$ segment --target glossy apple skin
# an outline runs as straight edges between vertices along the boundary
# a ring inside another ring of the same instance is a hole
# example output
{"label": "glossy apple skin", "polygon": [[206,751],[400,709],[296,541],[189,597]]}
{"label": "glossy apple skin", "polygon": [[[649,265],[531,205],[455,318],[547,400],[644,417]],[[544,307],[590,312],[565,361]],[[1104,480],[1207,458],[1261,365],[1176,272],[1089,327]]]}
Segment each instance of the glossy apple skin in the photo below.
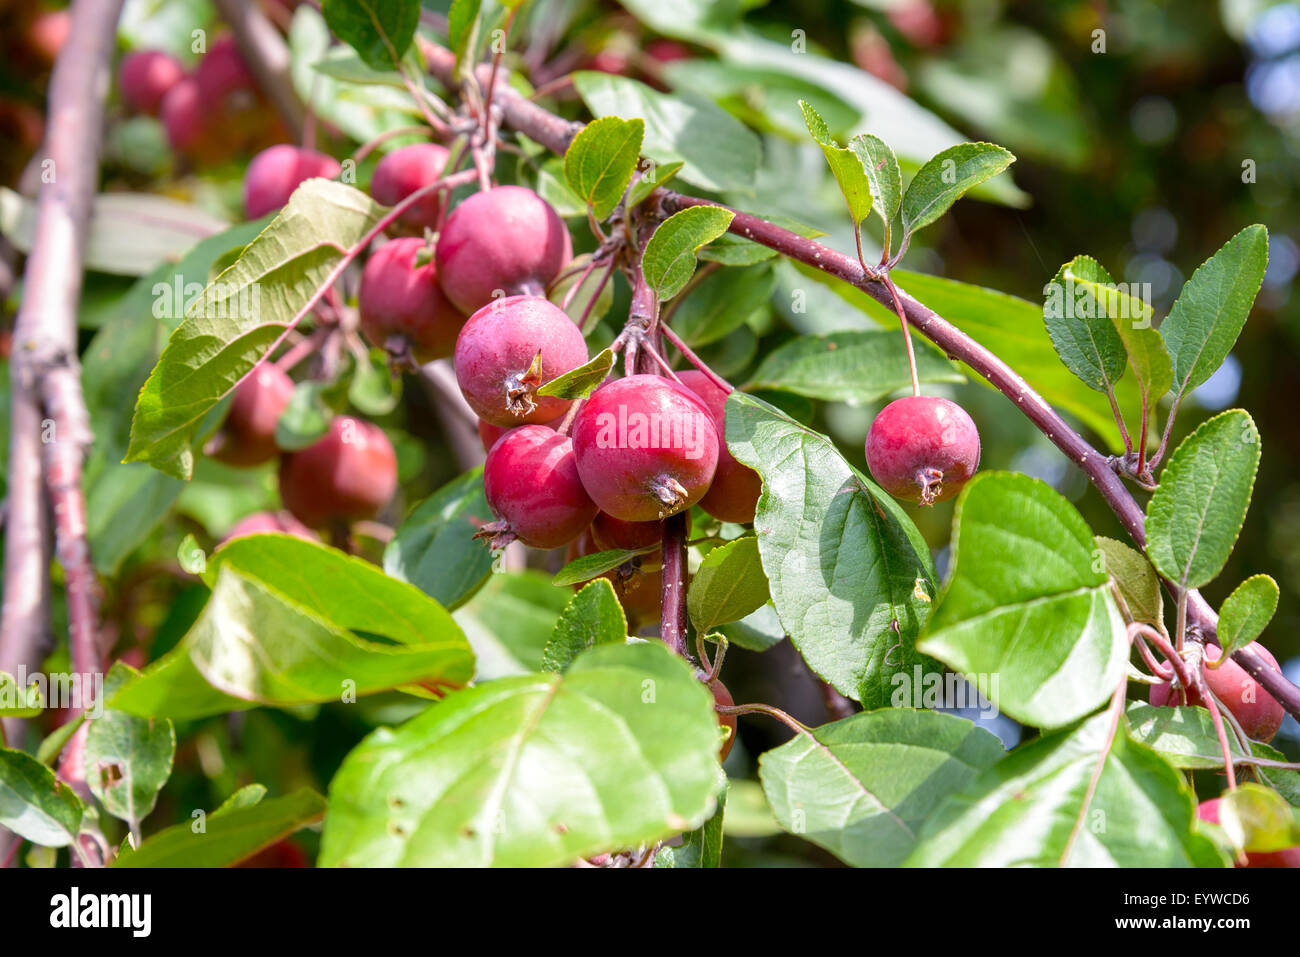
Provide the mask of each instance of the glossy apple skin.
{"label": "glossy apple skin", "polygon": [[[690,390],[660,375],[633,375],[609,382],[595,391],[575,418],[572,431],[579,472],[588,491],[601,510],[618,519],[629,522],[657,521],[695,505],[705,495],[714,476],[720,445],[713,417],[707,406]],[[661,428],[649,428],[656,422]]]}
{"label": "glossy apple skin", "polygon": [[718,461],[712,484],[700,503],[702,509],[721,521],[745,524],[753,521],[761,489],[761,480],[758,473],[736,460],[727,447],[725,439],[725,406],[728,394],[701,371],[689,369],[677,373],[681,382],[703,400],[713,415],[719,439]]}
{"label": "glossy apple skin", "polygon": [[596,513],[596,507],[587,494],[578,476],[570,439],[543,425],[525,425],[510,431],[493,445],[484,467],[484,494],[495,515],[508,523],[510,529],[526,546],[543,549],[562,547],[577,539],[589,526]]}
{"label": "glossy apple skin", "polygon": [[119,68],[119,85],[124,101],[131,110],[150,115],[158,115],[164,95],[185,76],[185,70],[179,60],[167,53],[156,50],[143,50],[133,52],[124,57]]}
{"label": "glossy apple skin", "polygon": [[339,416],[332,419],[328,433],[310,447],[283,456],[279,475],[281,496],[285,506],[309,528],[320,528],[331,523],[353,521],[372,517],[391,501],[397,486],[397,462],[393,446],[380,428],[372,423],[346,416]]}
{"label": "glossy apple skin", "polygon": [[294,391],[294,384],[291,378],[272,363],[263,361],[259,364],[237,385],[228,415],[205,451],[209,456],[229,465],[240,467],[256,466],[275,458],[279,451],[275,442],[276,426]]}
{"label": "glossy apple skin", "polygon": [[283,511],[275,512],[265,511],[251,514],[238,521],[223,538],[221,544],[229,542],[237,538],[257,534],[285,534],[308,541],[319,542],[318,536],[289,512]]}
{"label": "glossy apple skin", "polygon": [[[1245,868],[1300,868],[1300,846],[1268,852],[1247,852]],[[1197,814],[1200,819],[1214,824],[1220,824],[1219,809],[1221,798],[1215,798],[1199,803]]]}
{"label": "glossy apple skin", "polygon": [[[449,155],[443,146],[433,143],[421,143],[400,147],[385,155],[377,164],[371,180],[370,189],[372,197],[383,205],[392,207],[418,190],[434,182],[441,176]],[[437,228],[444,198],[442,192],[435,192],[418,201],[399,217],[398,222],[417,231]]]}
{"label": "glossy apple skin", "polygon": [[245,61],[233,36],[229,34],[216,38],[196,66],[194,75],[205,101],[212,105],[236,92],[253,92],[256,87],[256,81]]}
{"label": "glossy apple skin", "polygon": [[[1266,743],[1275,736],[1285,717],[1285,710],[1251,675],[1231,658],[1215,668],[1205,668],[1206,682],[1214,696],[1224,704],[1242,726],[1248,737]],[[1157,706],[1178,704],[1169,681],[1150,686],[1149,697],[1150,703]],[[1267,649],[1256,642],[1248,646],[1256,651],[1271,667],[1278,668],[1276,660]],[[1217,660],[1221,653],[1218,645],[1206,644],[1206,660]],[[1188,689],[1187,700],[1190,705],[1206,706],[1196,690]]]}
{"label": "glossy apple skin", "polygon": [[591,534],[592,542],[598,550],[635,550],[661,544],[663,536],[663,525],[661,521],[641,522],[629,522],[618,519],[604,512],[598,512],[591,525]]}
{"label": "glossy apple skin", "polygon": [[564,265],[572,258],[571,240],[565,224],[552,207],[532,190],[517,186],[500,186],[468,196],[448,216],[438,240],[438,268],[445,293],[463,312],[472,313],[499,297],[525,294],[540,297]]}
{"label": "glossy apple skin", "polygon": [[399,237],[386,243],[371,255],[363,271],[358,300],[361,330],[375,347],[387,348],[394,337],[407,343],[416,361],[421,364],[451,356],[465,318],[444,295],[438,282],[435,262],[431,259],[421,267],[416,265],[417,258],[425,246],[425,240],[413,237]]}
{"label": "glossy apple skin", "polygon": [[562,310],[542,297],[516,296],[494,301],[473,314],[461,329],[454,352],[454,365],[458,383],[467,402],[482,420],[500,427],[549,422],[563,415],[572,402],[556,397],[533,397],[531,411],[509,403],[509,383],[525,375],[539,350],[542,356],[542,384],[587,362],[587,345],[577,325]]}
{"label": "glossy apple skin", "polygon": [[184,77],[167,91],[160,102],[160,115],[169,143],[174,151],[188,155],[199,149],[204,137],[204,119],[201,93],[197,81],[191,77]]}
{"label": "glossy apple skin", "polygon": [[[979,434],[972,419],[959,405],[944,398],[932,396],[908,396],[889,403],[874,420],[868,432],[865,449],[868,466],[875,481],[895,498],[921,504],[930,504],[954,498],[978,468],[980,449]],[[927,470],[941,474],[942,480],[938,491],[927,494],[917,474]]]}
{"label": "glossy apple skin", "polygon": [[278,144],[260,152],[251,162],[246,172],[244,187],[245,212],[248,219],[256,219],[284,206],[296,188],[307,179],[318,177],[331,179],[339,175],[342,166],[333,157],[287,144]]}

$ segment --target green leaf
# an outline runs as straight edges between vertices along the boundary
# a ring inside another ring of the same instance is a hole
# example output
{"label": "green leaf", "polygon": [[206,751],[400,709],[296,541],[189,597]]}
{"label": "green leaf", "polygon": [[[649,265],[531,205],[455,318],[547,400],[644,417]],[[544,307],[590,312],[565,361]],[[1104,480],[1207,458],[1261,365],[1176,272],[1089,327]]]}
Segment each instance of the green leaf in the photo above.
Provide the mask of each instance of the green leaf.
{"label": "green leaf", "polygon": [[[1155,751],[1176,768],[1192,770],[1222,769],[1224,763],[1222,751],[1212,717],[1207,709],[1197,706],[1154,706],[1144,702],[1132,701],[1128,705],[1127,715],[1131,737]],[[1255,771],[1263,781],[1273,787],[1294,805],[1300,806],[1300,772],[1285,768],[1253,765]],[[1251,756],[1277,762],[1286,762],[1288,757],[1266,744],[1250,741]],[[1239,759],[1243,754],[1235,736],[1228,734],[1230,753]]]}
{"label": "green leaf", "polygon": [[601,72],[580,71],[573,74],[574,85],[591,113],[597,117],[641,118],[645,123],[643,151],[662,163],[683,163],[676,176],[693,186],[712,191],[733,190],[748,193],[753,191],[761,155],[761,143],[756,134],[706,98],[685,91],[663,94],[638,81]]}
{"label": "green leaf", "polygon": [[1179,398],[1207,380],[1220,366],[1232,348],[1247,318],[1262,281],[1268,258],[1268,234],[1263,225],[1253,225],[1239,232],[1193,273],[1159,329],[1172,360],[1173,390]]}
{"label": "green leaf", "polygon": [[586,125],[571,142],[564,156],[564,172],[569,185],[580,198],[590,205],[597,220],[605,220],[620,202],[637,168],[644,132],[644,121],[640,119],[626,120],[616,116],[604,116]]}
{"label": "green leaf", "polygon": [[306,380],[296,385],[288,403],[277,421],[275,431],[275,443],[281,450],[290,452],[304,449],[316,442],[328,432],[333,412],[322,396],[333,387],[335,383],[316,380]]}
{"label": "green leaf", "polygon": [[174,477],[189,479],[193,473],[193,441],[205,416],[260,361],[298,320],[298,314],[341,260],[342,251],[354,246],[376,223],[381,211],[364,193],[340,183],[315,178],[301,185],[278,216],[207,289],[172,336],[138,398],[126,461],[145,461]]}
{"label": "green leaf", "polygon": [[[1129,740],[1121,731],[1109,739],[1111,716],[1103,712],[1073,727],[1049,734],[1024,744],[944,803],[924,824],[917,847],[905,863],[909,866],[1000,867],[1004,866],[1157,867],[1222,866],[1222,860],[1210,840],[1194,830],[1195,797],[1181,776],[1154,752]],[[1100,763],[1101,771],[1094,788],[1090,786]]]}
{"label": "green leaf", "polygon": [[859,134],[850,141],[849,148],[857,155],[864,169],[874,202],[874,209],[884,226],[886,238],[890,233],[893,221],[898,214],[902,200],[901,174],[897,158],[890,147],[882,140],[870,134]]}
{"label": "green leaf", "polygon": [[347,399],[358,410],[368,416],[383,416],[393,411],[400,402],[402,378],[392,374],[383,362],[374,362],[372,352],[362,351],[356,357],[356,362],[348,384]]}
{"label": "green leaf", "polygon": [[[776,251],[744,237],[727,233],[699,251],[698,258],[705,261],[716,262],[721,265],[740,267],[759,264],[776,258]],[[784,216],[767,214],[761,217],[772,223],[806,238],[816,238],[827,234],[823,231]]]}
{"label": "green leaf", "polygon": [[1277,583],[1268,575],[1260,574],[1246,579],[1231,593],[1221,606],[1217,634],[1224,657],[1254,641],[1263,631],[1275,613],[1279,602],[1280,592]]}
{"label": "green leaf", "polygon": [[872,709],[889,703],[894,674],[913,674],[914,665],[932,673],[938,666],[915,651],[914,640],[929,613],[936,579],[927,546],[901,506],[846,462],[830,439],[794,421],[769,404],[746,394],[732,393],[726,405],[727,443],[735,458],[759,472],[763,482],[754,525],[774,607],[797,649],[815,672],[843,694]]}
{"label": "green leaf", "polygon": [[738,621],[765,605],[769,599],[768,583],[760,560],[757,537],[744,536],[709,551],[694,576],[687,597],[689,616],[700,633],[710,633],[723,624]]}
{"label": "green leaf", "polygon": [[643,251],[641,268],[647,282],[661,301],[669,300],[678,294],[690,280],[696,268],[696,257],[701,247],[726,232],[734,215],[733,211],[713,206],[697,206],[684,209],[665,219],[655,230]]}
{"label": "green leaf", "polygon": [[481,0],[453,0],[448,11],[448,46],[460,56],[463,52],[465,45],[478,18],[481,6]]}
{"label": "green leaf", "polygon": [[139,824],[154,808],[157,796],[171,774],[176,743],[175,732],[170,720],[137,717],[111,708],[90,723],[85,745],[84,774],[91,791],[107,812],[138,829]]}
{"label": "green leaf", "polygon": [[1163,622],[1163,594],[1158,576],[1144,555],[1119,541],[1101,536],[1095,536],[1094,540],[1100,550],[1103,570],[1117,585],[1132,620],[1158,625]]}
{"label": "green leaf", "polygon": [[9,718],[25,718],[36,717],[42,712],[44,705],[39,684],[33,684],[28,688],[19,687],[13,676],[0,670],[0,717]]}
{"label": "green leaf", "polygon": [[753,317],[765,315],[775,286],[775,275],[769,264],[765,263],[746,268],[734,269],[719,269],[704,277],[691,289],[690,294],[680,299],[672,311],[671,326],[690,346],[699,347],[720,340]]}
{"label": "green leaf", "polygon": [[368,65],[378,71],[398,66],[413,40],[420,13],[420,0],[322,0],[321,11],[332,32],[355,50]]}
{"label": "green leaf", "polygon": [[265,786],[259,783],[253,783],[240,788],[232,794],[214,811],[208,817],[213,818],[239,810],[255,806],[263,800],[268,790]]}
{"label": "green leaf", "polygon": [[320,821],[326,812],[326,799],[308,787],[289,795],[231,809],[226,805],[206,818],[202,830],[196,831],[197,822],[185,822],[151,835],[137,851],[125,850],[111,866],[118,868],[195,868],[232,867],[302,828]]}
{"label": "green leaf", "polygon": [[1220,414],[1201,424],[1173,453],[1146,508],[1147,553],[1158,572],[1184,587],[1200,587],[1213,580],[1222,569],[1233,548],[1247,512],[1260,456],[1260,437],[1250,414],[1236,408]]}
{"label": "green leaf", "polygon": [[0,824],[21,837],[39,845],[56,848],[70,845],[79,833],[85,806],[70,786],[58,780],[50,769],[22,751],[0,748]]}
{"label": "green leaf", "polygon": [[1098,297],[1099,287],[1112,283],[1110,277],[1094,259],[1080,255],[1062,266],[1048,286],[1044,304],[1043,319],[1054,347],[1064,364],[1090,388],[1100,392],[1111,392],[1128,364],[1123,340]]}
{"label": "green leaf", "polygon": [[412,586],[388,577],[370,564],[334,550],[282,535],[254,535],[234,540],[215,552],[206,573],[214,588],[207,605],[179,645],[109,699],[108,706],[141,716],[198,717],[262,704],[279,706],[339,700],[418,684],[426,688],[463,687],[473,674],[473,655],[468,641],[447,612]]}
{"label": "green leaf", "polygon": [[650,168],[636,182],[628,193],[627,208],[633,208],[643,201],[656,189],[667,184],[678,174],[684,165],[682,161],[666,163],[656,163],[649,160]]}
{"label": "green leaf", "polygon": [[902,200],[902,221],[906,234],[910,235],[939,219],[965,192],[1006,170],[1015,160],[1015,156],[1002,147],[987,143],[962,143],[944,150],[925,163],[910,182]]}
{"label": "green leaf", "polygon": [[613,549],[592,553],[573,560],[560,569],[552,578],[552,583],[557,586],[571,586],[599,577],[638,556],[656,551],[661,546],[653,545],[637,550]]}
{"label": "green leaf", "polygon": [[810,136],[821,149],[844,197],[856,230],[871,212],[873,198],[871,187],[862,159],[856,151],[840,146],[831,136],[823,119],[808,102],[801,100],[799,104]]}
{"label": "green leaf", "polygon": [[913,848],[922,823],[945,797],[961,790],[1004,756],[1000,739],[967,720],[941,713],[901,708],[890,708],[860,713],[801,734],[760,756],[759,777],[780,826],[825,848],[850,865],[861,867],[897,867]]}
{"label": "green leaf", "polygon": [[605,380],[614,364],[615,358],[614,352],[607,348],[586,363],[547,382],[537,390],[537,394],[543,396],[553,396],[566,399],[584,399],[591,395]]}
{"label": "green leaf", "polygon": [[542,671],[564,672],[579,654],[597,645],[626,643],[627,637],[627,621],[612,584],[608,580],[601,578],[591,582],[574,595],[555,624],[552,634],[543,651]]}
{"label": "green leaf", "polygon": [[455,478],[416,507],[399,526],[384,552],[383,568],[388,575],[414,585],[447,609],[454,609],[472,597],[492,573],[492,552],[473,537],[481,523],[491,520],[491,512],[483,493],[482,470],[479,466]]}
{"label": "green leaf", "polygon": [[725,811],[728,793],[725,789],[719,795],[717,810],[702,826],[686,835],[681,845],[676,847],[666,846],[661,847],[653,863],[654,868],[719,868],[721,864],[723,846]]}
{"label": "green leaf", "polygon": [[711,696],[685,663],[658,642],[598,646],[576,658],[564,675],[544,674],[502,679],[457,692],[396,730],[381,729],[368,736],[344,761],[330,786],[330,811],[322,838],[321,866],[558,866],[598,853],[632,847],[700,826],[713,814],[721,781],[717,760],[717,725]]}
{"label": "green leaf", "polygon": [[1219,805],[1219,823],[1234,846],[1250,852],[1272,852],[1300,846],[1300,821],[1282,797],[1271,789],[1257,783],[1247,782],[1224,794]]}
{"label": "green leaf", "polygon": [[[774,390],[793,393],[816,399],[860,404],[874,402],[909,384],[911,380],[905,344],[897,330],[865,330],[796,337],[768,353],[745,387],[745,391]],[[964,378],[942,352],[925,341],[914,339],[918,379],[927,382],[964,382]]]}
{"label": "green leaf", "polygon": [[989,698],[1005,713],[1020,722],[1042,728],[1061,727],[1093,711],[1108,698],[1124,675],[1128,654],[1126,628],[1095,555],[1093,535],[1076,509],[1045,482],[1017,473],[984,472],[976,475],[961,493],[954,513],[951,549],[952,570],[918,650],[934,656],[958,673],[991,677]]}
{"label": "green leaf", "polygon": [[786,633],[775,610],[769,602],[738,621],[723,625],[718,629],[732,644],[750,651],[763,652],[785,640]]}
{"label": "green leaf", "polygon": [[554,633],[555,624],[572,597],[572,591],[554,587],[543,573],[531,570],[518,573],[494,573],[473,599],[456,612],[455,619],[464,630],[475,652],[477,664],[475,681],[482,681],[531,673],[543,669],[544,650]]}

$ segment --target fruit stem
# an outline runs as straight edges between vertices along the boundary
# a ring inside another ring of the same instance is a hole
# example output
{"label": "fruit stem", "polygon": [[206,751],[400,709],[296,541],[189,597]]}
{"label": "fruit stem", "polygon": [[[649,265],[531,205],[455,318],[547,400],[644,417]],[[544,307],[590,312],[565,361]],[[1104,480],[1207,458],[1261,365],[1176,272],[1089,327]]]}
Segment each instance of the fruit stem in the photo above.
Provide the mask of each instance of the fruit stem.
{"label": "fruit stem", "polygon": [[661,323],[660,330],[663,334],[696,369],[709,378],[711,382],[728,394],[734,391],[734,387],[726,380],[713,371],[703,360],[699,358],[669,326]]}
{"label": "fruit stem", "polygon": [[429,140],[429,129],[425,126],[406,126],[388,130],[380,134],[361,146],[352,154],[351,158],[355,164],[360,165],[368,155],[385,142],[401,136],[420,135]]}
{"label": "fruit stem", "polygon": [[612,260],[598,282],[578,321],[578,325],[583,334],[587,334],[587,323],[591,313],[609,281],[614,271],[616,265]]}
{"label": "fruit stem", "polygon": [[913,395],[919,397],[921,393],[914,350],[907,315],[897,288],[887,271],[881,271],[880,280],[890,293],[896,311],[899,317],[903,334],[909,366]]}
{"label": "fruit stem", "polygon": [[687,555],[686,543],[687,531],[687,516],[683,511],[664,519],[662,544],[663,560],[662,572],[663,582],[661,605],[661,639],[677,655],[686,657],[686,639],[688,628],[686,601]]}

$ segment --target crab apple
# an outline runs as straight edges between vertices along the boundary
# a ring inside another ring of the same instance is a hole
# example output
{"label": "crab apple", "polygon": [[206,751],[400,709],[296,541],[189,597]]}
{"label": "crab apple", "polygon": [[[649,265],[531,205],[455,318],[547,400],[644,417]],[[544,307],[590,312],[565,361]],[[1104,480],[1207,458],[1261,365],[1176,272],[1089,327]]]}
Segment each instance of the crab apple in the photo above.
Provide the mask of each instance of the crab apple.
{"label": "crab apple", "polygon": [[[661,565],[650,565],[645,560],[651,556],[637,556],[600,576],[610,582],[627,619],[630,634],[645,626],[660,620],[663,582]],[[590,528],[569,545],[565,553],[565,563],[604,550],[594,542]],[[579,582],[572,587],[576,593],[588,582]]]}
{"label": "crab apple", "polygon": [[287,511],[265,511],[251,514],[242,519],[234,525],[222,540],[222,545],[242,536],[277,533],[288,535],[305,540],[319,542],[319,538],[315,533]]}
{"label": "crab apple", "polygon": [[245,61],[233,36],[225,35],[215,40],[196,67],[194,75],[206,102],[215,103],[236,92],[253,92],[256,87],[254,76]]}
{"label": "crab apple", "polygon": [[422,238],[402,237],[388,241],[371,255],[363,271],[358,298],[361,330],[372,344],[395,353],[408,349],[419,364],[451,356],[465,317],[447,299],[438,284],[436,266],[431,259],[423,265],[417,265],[417,258],[426,244]]}
{"label": "crab apple", "polygon": [[314,151],[287,144],[278,144],[260,152],[249,164],[244,181],[245,212],[248,219],[256,219],[285,205],[294,191],[302,182],[313,177],[334,178],[340,174],[341,166],[333,157]]}
{"label": "crab apple", "polygon": [[[498,439],[518,426],[505,427],[494,425],[479,419],[478,424],[478,433],[485,452],[489,452]],[[554,429],[558,423],[558,419],[554,421],[535,424]]]}
{"label": "crab apple", "polygon": [[156,50],[144,50],[131,53],[124,57],[119,68],[119,84],[123,98],[132,111],[152,115],[157,114],[166,93],[185,76],[185,70],[179,60],[167,53]]}
{"label": "crab apple", "polygon": [[197,81],[187,76],[178,81],[161,99],[159,115],[171,147],[180,153],[192,153],[199,147],[204,137],[204,114],[201,95]]}
{"label": "crab apple", "polygon": [[531,547],[546,549],[564,546],[578,538],[589,526],[596,513],[596,507],[587,494],[578,476],[571,439],[544,425],[526,425],[512,430],[493,445],[484,467],[484,493],[490,507],[500,521],[484,527],[482,532],[494,537],[494,546],[516,538]]}
{"label": "crab apple", "polygon": [[319,528],[331,522],[343,522],[371,517],[391,500],[397,485],[397,464],[394,449],[384,432],[374,424],[347,416],[333,418],[325,436],[306,448],[283,456],[279,476],[280,493],[284,504],[298,519],[311,528]]}
{"label": "crab apple", "polygon": [[548,422],[564,414],[572,401],[535,393],[545,383],[587,362],[587,346],[579,328],[563,310],[541,297],[515,296],[493,301],[470,316],[459,333],[454,352],[454,365],[458,384],[468,404],[481,419],[493,425],[506,427]]}
{"label": "crab apple", "polygon": [[208,455],[226,464],[241,467],[255,466],[271,460],[278,454],[275,438],[276,426],[294,391],[294,384],[288,375],[272,363],[260,362],[236,387],[229,413],[205,450]]}
{"label": "crab apple", "polygon": [[481,308],[497,297],[521,294],[543,297],[546,287],[572,257],[571,239],[562,219],[544,199],[528,188],[508,185],[491,188],[466,197],[449,215],[439,237],[437,251],[438,269],[445,293],[466,314]]}
{"label": "crab apple", "polygon": [[725,440],[725,408],[727,393],[704,373],[697,370],[686,370],[678,373],[681,382],[704,401],[713,415],[720,442],[717,467],[709,490],[700,502],[701,508],[719,520],[744,524],[754,520],[757,502],[761,492],[761,480],[758,473],[736,460],[727,447]]}
{"label": "crab apple", "polygon": [[891,402],[877,415],[868,432],[865,447],[867,464],[875,480],[895,498],[927,505],[955,497],[979,466],[980,444],[977,427],[964,409],[948,399],[931,396],[908,396]]}
{"label": "crab apple", "polygon": [[705,495],[713,478],[719,454],[719,442],[713,416],[702,400],[687,388],[662,376],[637,374],[602,385],[590,397],[574,421],[573,434],[579,472],[590,495],[603,511],[622,521],[641,522],[660,520],[690,507]]}
{"label": "crab apple", "polygon": [[598,512],[591,526],[591,534],[592,542],[598,550],[636,550],[662,544],[663,527],[660,521],[638,522],[629,522],[618,519],[604,512]]}
{"label": "crab apple", "polygon": [[[401,147],[385,155],[375,167],[369,190],[376,201],[386,206],[393,206],[418,190],[438,180],[444,169],[449,155],[447,149],[436,143],[420,143]],[[434,192],[418,201],[399,216],[399,222],[418,231],[437,228],[442,206],[442,193]]]}
{"label": "crab apple", "polygon": [[[728,735],[721,747],[719,757],[720,763],[725,761],[734,744],[737,732],[737,716],[718,713],[717,718],[720,727],[727,729]],[[716,707],[734,707],[734,699],[721,681],[716,678],[707,685],[714,698]]]}
{"label": "crab apple", "polygon": [[[1204,672],[1207,685],[1214,696],[1219,699],[1238,721],[1247,735],[1254,740],[1268,742],[1276,735],[1285,716],[1284,708],[1244,669],[1230,658],[1215,668],[1206,668]],[[1170,682],[1162,682],[1150,686],[1149,699],[1151,704],[1158,706],[1178,704]],[[1265,648],[1256,642],[1249,646],[1274,669],[1278,667],[1276,660]],[[1205,703],[1195,689],[1187,689],[1188,704],[1205,707]],[[1206,644],[1206,660],[1217,660],[1222,653],[1217,645]]]}
{"label": "crab apple", "polygon": [[[1245,868],[1300,868],[1300,845],[1271,852],[1247,852]],[[1201,802],[1198,806],[1197,813],[1199,819],[1215,824],[1220,824],[1219,808],[1221,799],[1217,798]]]}

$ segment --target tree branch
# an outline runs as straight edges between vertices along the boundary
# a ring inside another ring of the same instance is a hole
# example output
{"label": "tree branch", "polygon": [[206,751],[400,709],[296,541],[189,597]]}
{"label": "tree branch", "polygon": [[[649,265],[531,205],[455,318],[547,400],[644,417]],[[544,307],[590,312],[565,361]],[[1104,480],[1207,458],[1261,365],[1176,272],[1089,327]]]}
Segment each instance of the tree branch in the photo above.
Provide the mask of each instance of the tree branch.
{"label": "tree branch", "polygon": [[[950,356],[959,359],[1013,401],[1040,431],[1086,474],[1140,548],[1145,548],[1144,513],[1105,455],[1090,445],[1018,374],[1001,359],[901,289],[899,293],[908,322]],[[854,285],[891,310],[896,306],[887,286],[855,258],[743,212],[736,212],[728,231]],[[565,121],[501,84],[495,96],[505,124],[561,155],[584,124]],[[1233,652],[1233,658],[1294,716],[1300,719],[1300,690],[1248,648]],[[431,42],[421,41],[430,71],[449,88],[456,86],[455,55]],[[1188,591],[1188,615],[1207,641],[1217,635],[1217,616],[1197,590]],[[694,205],[723,205],[660,188],[648,202],[657,202],[666,215]]]}
{"label": "tree branch", "polygon": [[214,0],[222,17],[230,27],[240,51],[262,90],[277,112],[294,142],[302,142],[306,111],[294,88],[290,74],[290,53],[279,32],[257,5],[246,0]]}

